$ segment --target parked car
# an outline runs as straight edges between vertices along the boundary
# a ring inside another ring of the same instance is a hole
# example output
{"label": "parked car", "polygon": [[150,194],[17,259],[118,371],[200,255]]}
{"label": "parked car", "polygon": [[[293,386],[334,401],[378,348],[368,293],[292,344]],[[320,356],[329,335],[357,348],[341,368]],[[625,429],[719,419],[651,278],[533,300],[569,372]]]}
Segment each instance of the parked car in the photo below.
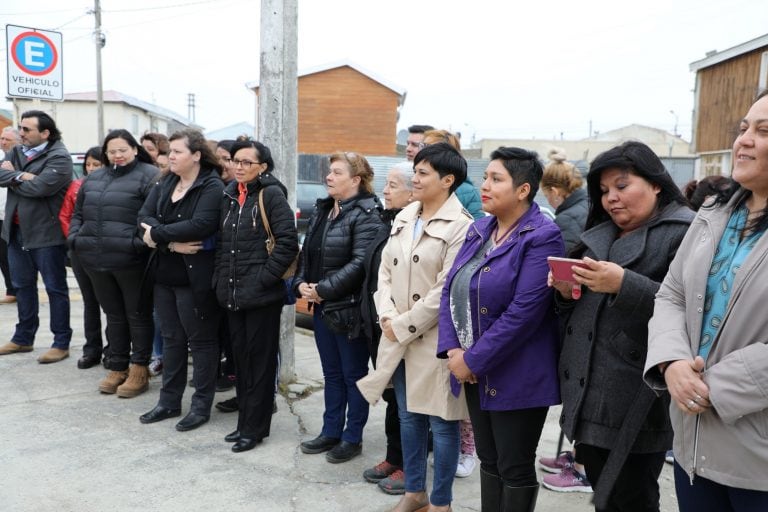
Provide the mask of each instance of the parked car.
{"label": "parked car", "polygon": [[297,201],[297,228],[300,234],[305,233],[307,228],[309,219],[314,210],[317,199],[327,197],[328,193],[325,184],[320,182],[302,181],[297,181],[297,193],[296,197]]}

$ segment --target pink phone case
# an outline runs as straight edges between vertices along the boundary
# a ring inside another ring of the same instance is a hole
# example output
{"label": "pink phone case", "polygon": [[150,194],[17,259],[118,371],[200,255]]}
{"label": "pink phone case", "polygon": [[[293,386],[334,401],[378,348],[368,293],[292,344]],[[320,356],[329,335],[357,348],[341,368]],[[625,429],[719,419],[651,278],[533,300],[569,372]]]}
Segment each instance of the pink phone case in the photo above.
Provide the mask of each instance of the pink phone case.
{"label": "pink phone case", "polygon": [[553,275],[554,280],[574,283],[572,267],[577,266],[585,268],[588,268],[581,260],[575,259],[552,257],[548,257],[548,263]]}

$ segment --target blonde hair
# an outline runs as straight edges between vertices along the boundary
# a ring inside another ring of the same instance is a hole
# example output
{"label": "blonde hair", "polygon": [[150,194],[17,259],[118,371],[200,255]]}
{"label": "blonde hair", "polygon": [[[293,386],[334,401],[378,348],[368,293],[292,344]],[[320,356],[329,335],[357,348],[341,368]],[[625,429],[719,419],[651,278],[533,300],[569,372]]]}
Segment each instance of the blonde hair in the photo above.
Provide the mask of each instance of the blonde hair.
{"label": "blonde hair", "polygon": [[567,158],[564,150],[560,148],[553,148],[548,153],[549,163],[545,166],[541,183],[542,188],[558,188],[564,190],[567,196],[582,187],[583,180],[579,172],[573,164],[567,162]]}
{"label": "blonde hair", "polygon": [[361,180],[359,186],[359,190],[373,195],[373,183],[374,171],[365,157],[357,153],[349,152],[343,152],[339,151],[330,155],[329,162],[333,163],[337,161],[342,161],[347,163],[350,168],[350,174],[352,177],[359,176]]}
{"label": "blonde hair", "polygon": [[446,130],[431,129],[424,132],[424,137],[423,142],[428,145],[434,144],[440,142],[448,143],[460,152],[461,151],[460,142],[456,135]]}

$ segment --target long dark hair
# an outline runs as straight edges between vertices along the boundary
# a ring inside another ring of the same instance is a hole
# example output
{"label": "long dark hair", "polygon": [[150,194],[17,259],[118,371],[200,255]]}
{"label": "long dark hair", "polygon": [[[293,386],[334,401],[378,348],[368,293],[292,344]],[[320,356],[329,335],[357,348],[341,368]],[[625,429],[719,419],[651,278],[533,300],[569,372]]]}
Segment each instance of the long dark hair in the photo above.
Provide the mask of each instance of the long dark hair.
{"label": "long dark hair", "polygon": [[131,133],[127,130],[123,129],[116,129],[109,132],[105,138],[102,147],[102,151],[103,155],[107,156],[107,145],[111,140],[119,138],[124,140],[128,145],[137,150],[136,159],[142,162],[154,165],[154,163],[150,155],[142,145],[138,143]]}
{"label": "long dark hair", "polygon": [[609,169],[618,169],[632,173],[659,187],[657,210],[661,210],[671,203],[686,204],[685,198],[657,155],[646,144],[636,141],[628,141],[598,155],[592,162],[587,178],[587,186],[590,202],[590,208],[585,227],[586,230],[610,219],[610,215],[603,208],[601,198],[600,179],[603,172]]}

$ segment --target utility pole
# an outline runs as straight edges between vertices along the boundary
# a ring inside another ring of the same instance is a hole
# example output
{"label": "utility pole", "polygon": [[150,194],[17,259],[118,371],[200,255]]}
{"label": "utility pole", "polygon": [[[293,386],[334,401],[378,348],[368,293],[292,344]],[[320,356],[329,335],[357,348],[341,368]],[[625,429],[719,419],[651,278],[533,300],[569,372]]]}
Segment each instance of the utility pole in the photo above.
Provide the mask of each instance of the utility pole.
{"label": "utility pole", "polygon": [[[297,29],[298,7],[297,0],[261,0],[260,43],[261,52],[260,69],[260,83],[258,95],[258,123],[257,132],[260,141],[270,148],[275,164],[276,174],[288,190],[288,200],[295,211],[296,204],[297,146],[297,111],[298,107],[297,90]],[[283,307],[280,330],[280,360],[279,379],[281,383],[287,384],[295,380],[295,359],[294,355],[295,327],[295,309],[292,305]]]}
{"label": "utility pole", "polygon": [[188,93],[188,117],[191,121],[195,122],[195,94],[193,93]]}
{"label": "utility pole", "polygon": [[95,21],[94,40],[96,47],[96,61],[97,83],[97,139],[100,144],[104,137],[104,123],[103,100],[102,66],[101,57],[101,50],[105,45],[105,36],[101,30],[101,17],[100,0],[95,0],[94,9]]}

